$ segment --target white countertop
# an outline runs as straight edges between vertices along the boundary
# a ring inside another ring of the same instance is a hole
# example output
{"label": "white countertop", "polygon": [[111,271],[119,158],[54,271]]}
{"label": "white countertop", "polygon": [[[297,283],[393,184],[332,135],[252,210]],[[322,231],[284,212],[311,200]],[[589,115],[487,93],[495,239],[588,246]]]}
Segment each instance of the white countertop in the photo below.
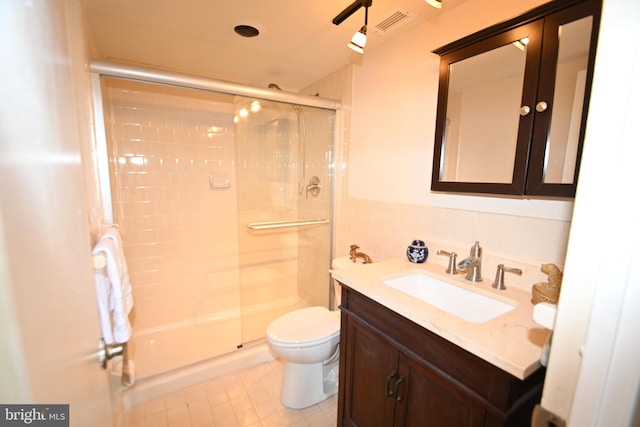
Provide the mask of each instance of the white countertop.
{"label": "white countertop", "polygon": [[[414,264],[405,259],[398,259],[370,264],[356,264],[351,268],[332,270],[333,277],[349,287],[421,326],[520,379],[524,379],[540,366],[541,351],[549,335],[550,331],[539,326],[533,321],[533,306],[531,302],[531,293],[515,288],[509,288],[508,274],[505,281],[508,289],[500,291],[492,288],[493,278],[484,277],[481,283],[473,283],[464,279],[464,273],[453,275],[445,274],[443,266],[428,263]],[[382,281],[408,272],[422,272],[442,280],[514,305],[515,309],[480,324],[467,321],[386,285]]]}

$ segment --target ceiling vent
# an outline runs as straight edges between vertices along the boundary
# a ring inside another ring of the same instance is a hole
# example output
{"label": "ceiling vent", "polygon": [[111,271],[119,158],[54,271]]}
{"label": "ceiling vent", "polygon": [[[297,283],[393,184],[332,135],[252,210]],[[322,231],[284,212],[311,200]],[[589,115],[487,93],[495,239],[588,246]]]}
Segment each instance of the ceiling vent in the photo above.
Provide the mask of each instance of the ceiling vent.
{"label": "ceiling vent", "polygon": [[400,9],[390,13],[387,17],[381,20],[377,25],[373,26],[374,32],[379,35],[385,35],[402,27],[417,18],[417,14],[408,10],[404,9]]}

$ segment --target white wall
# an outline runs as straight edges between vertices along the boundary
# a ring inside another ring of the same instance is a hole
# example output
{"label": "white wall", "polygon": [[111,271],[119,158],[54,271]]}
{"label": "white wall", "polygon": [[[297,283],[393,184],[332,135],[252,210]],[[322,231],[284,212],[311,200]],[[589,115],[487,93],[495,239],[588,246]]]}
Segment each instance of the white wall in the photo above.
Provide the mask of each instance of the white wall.
{"label": "white wall", "polygon": [[[505,19],[513,17],[545,2],[534,0],[512,2],[501,0],[492,2],[490,9],[485,2],[471,0],[454,10],[444,12],[438,19],[419,27],[374,51],[366,53],[361,65],[355,67],[350,156],[349,194],[353,197],[390,202],[452,206],[453,202],[429,192],[432,165],[439,64],[439,57],[431,52],[435,48]],[[506,204],[475,197],[462,199],[460,203],[471,209],[487,211],[503,210],[506,205],[511,213],[517,214],[568,219],[566,203],[543,204],[527,201],[513,200]]]}

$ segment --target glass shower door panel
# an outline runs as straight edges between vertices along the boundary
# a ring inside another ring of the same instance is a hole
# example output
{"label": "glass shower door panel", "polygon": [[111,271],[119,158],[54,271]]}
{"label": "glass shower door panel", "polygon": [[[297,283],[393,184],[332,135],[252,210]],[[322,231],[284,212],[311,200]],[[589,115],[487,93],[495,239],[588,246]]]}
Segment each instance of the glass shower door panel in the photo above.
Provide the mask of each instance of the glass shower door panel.
{"label": "glass shower door panel", "polygon": [[[235,156],[232,96],[103,77],[103,95],[108,146],[114,219],[120,226],[135,298],[132,349],[138,367],[137,378],[143,378],[178,368],[233,351],[240,342],[239,284],[235,173]],[[228,176],[232,186],[226,188],[210,188],[209,176]]]}
{"label": "glass shower door panel", "polygon": [[[331,224],[251,230],[245,226],[249,224],[279,221],[293,221],[311,219],[331,219],[332,175],[330,165],[332,160],[334,111],[270,101],[236,97],[235,110],[237,152],[240,267],[240,279],[243,344],[264,337],[267,325],[277,317],[295,309],[313,305],[329,306],[329,279]],[[317,196],[307,193],[306,188],[312,176],[319,176],[321,188]]]}

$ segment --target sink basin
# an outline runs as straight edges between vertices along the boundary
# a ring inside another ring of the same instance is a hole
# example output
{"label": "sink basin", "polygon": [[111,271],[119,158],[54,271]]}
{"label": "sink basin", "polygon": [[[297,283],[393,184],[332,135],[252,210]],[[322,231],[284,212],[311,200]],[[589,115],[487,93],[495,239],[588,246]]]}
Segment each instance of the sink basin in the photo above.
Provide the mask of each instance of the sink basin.
{"label": "sink basin", "polygon": [[473,323],[482,323],[513,310],[515,306],[439,280],[422,273],[413,273],[382,281],[384,284],[456,316]]}

